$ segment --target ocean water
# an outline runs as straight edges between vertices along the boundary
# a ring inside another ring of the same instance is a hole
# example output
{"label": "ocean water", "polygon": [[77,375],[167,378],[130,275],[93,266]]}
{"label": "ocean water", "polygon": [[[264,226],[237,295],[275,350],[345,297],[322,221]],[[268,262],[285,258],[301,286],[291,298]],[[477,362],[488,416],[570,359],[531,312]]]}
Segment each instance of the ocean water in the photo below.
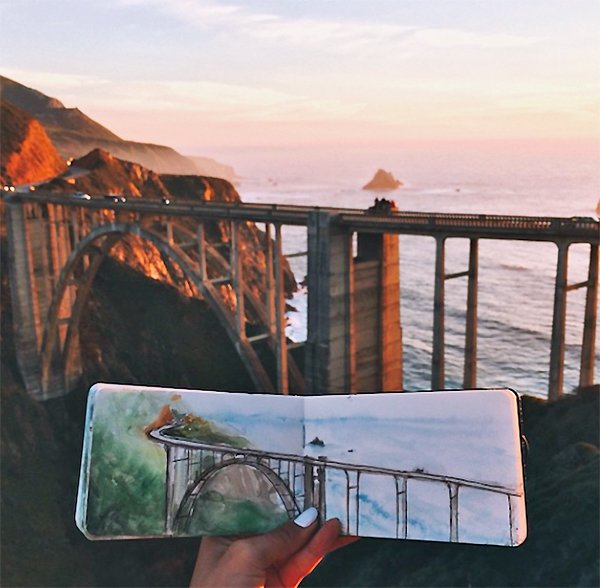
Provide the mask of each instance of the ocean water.
{"label": "ocean water", "polygon": [[[548,216],[595,216],[600,192],[600,170],[596,153],[526,149],[499,150],[494,153],[472,147],[457,147],[384,150],[361,150],[339,149],[256,151],[224,154],[241,177],[237,188],[244,202],[274,202],[321,206],[368,207],[378,194],[360,189],[380,167],[391,171],[405,185],[390,194],[401,210]],[[526,393],[543,396],[547,394],[554,284],[557,256],[555,244],[480,239],[479,254],[478,378],[479,387],[507,386]],[[400,236],[401,277],[401,305],[404,346],[405,388],[411,390],[430,388],[435,241],[429,237]],[[462,387],[466,298],[466,278],[446,282],[446,388]],[[568,293],[564,391],[569,392],[578,384],[585,297],[584,288]],[[288,335],[295,340],[306,339],[306,291],[302,288],[290,302],[297,310],[288,314]],[[451,273],[468,269],[468,240],[450,238],[446,244],[446,272]],[[569,284],[587,280],[589,245],[572,245],[569,250]],[[283,231],[283,253],[306,251],[306,229],[286,226]],[[289,260],[299,282],[306,276],[306,257]],[[600,359],[597,355],[596,375]]]}

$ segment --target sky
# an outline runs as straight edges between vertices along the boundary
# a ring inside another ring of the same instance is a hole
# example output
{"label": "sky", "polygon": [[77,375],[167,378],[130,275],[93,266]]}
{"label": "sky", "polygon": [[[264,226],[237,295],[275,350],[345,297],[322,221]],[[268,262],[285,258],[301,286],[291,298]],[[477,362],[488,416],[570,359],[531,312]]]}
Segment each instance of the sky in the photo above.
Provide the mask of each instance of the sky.
{"label": "sky", "polygon": [[4,75],[59,99],[68,107],[76,107],[124,138],[170,145],[187,154],[223,148],[391,145],[410,141],[597,141],[600,133],[600,8],[599,0],[261,0],[1,0],[3,32],[0,38],[0,71]]}

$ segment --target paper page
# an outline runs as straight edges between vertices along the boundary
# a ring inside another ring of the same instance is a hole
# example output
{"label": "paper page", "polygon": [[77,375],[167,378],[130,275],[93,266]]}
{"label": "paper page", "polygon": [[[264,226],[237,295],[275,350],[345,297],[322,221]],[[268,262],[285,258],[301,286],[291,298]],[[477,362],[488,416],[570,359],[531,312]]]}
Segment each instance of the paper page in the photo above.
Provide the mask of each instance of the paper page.
{"label": "paper page", "polygon": [[509,390],[485,390],[479,391],[337,395],[305,398],[305,454],[313,460],[313,500],[326,518],[335,517],[341,519],[347,533],[366,536],[509,545],[517,545],[525,539],[526,531],[524,494],[517,396]]}
{"label": "paper page", "polygon": [[[297,514],[298,508],[282,480],[293,487],[294,463],[302,461],[303,441],[303,399],[296,397],[96,384],[90,392],[77,510],[77,524],[89,538],[123,538],[173,535],[177,536],[263,532],[275,527]],[[291,457],[292,461],[273,460],[278,453]]]}

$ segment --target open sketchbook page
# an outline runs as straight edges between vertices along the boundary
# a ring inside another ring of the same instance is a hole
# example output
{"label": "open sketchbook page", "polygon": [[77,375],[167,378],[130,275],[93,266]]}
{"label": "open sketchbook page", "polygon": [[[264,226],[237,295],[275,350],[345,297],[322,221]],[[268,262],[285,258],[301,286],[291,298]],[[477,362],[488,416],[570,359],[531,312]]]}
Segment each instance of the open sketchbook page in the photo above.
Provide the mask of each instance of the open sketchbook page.
{"label": "open sketchbook page", "polygon": [[99,384],[90,391],[76,518],[78,526],[90,538],[117,538],[243,534],[264,532],[291,518],[309,506],[317,506],[322,518],[339,517],[347,533],[367,536],[517,545],[526,537],[517,396],[508,390],[491,391],[381,394],[316,397],[299,397],[196,391]]}
{"label": "open sketchbook page", "polygon": [[262,532],[271,529],[295,514],[295,504],[281,487],[276,464],[272,467],[268,456],[274,454],[293,455],[301,463],[303,447],[303,398],[294,397],[96,384],[90,392],[77,510],[77,524],[89,538],[119,538],[151,536],[220,534]]}
{"label": "open sketchbook page", "polygon": [[339,517],[348,533],[364,536],[387,537],[509,545],[521,544],[526,534],[524,492],[517,395],[508,390],[469,391],[306,397],[305,416],[306,455],[313,458],[322,472],[318,493],[319,509],[329,517]]}

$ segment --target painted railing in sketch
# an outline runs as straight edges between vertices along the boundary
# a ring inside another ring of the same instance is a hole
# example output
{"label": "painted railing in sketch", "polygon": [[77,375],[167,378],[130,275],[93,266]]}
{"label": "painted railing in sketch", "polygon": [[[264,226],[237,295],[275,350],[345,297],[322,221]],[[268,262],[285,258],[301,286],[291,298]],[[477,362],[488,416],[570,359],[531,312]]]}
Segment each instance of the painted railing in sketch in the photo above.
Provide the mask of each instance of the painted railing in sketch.
{"label": "painted railing in sketch", "polygon": [[367,474],[391,477],[395,484],[395,538],[409,538],[408,481],[424,481],[444,485],[448,490],[449,542],[459,542],[459,494],[461,488],[469,488],[505,496],[507,501],[509,539],[510,545],[517,545],[515,513],[517,509],[514,501],[522,498],[523,493],[521,489],[421,471],[409,471],[331,461],[324,456],[314,457],[263,451],[202,442],[174,437],[165,434],[174,426],[168,425],[149,432],[150,438],[162,445],[167,453],[165,530],[167,534],[186,534],[199,498],[211,480],[225,468],[242,465],[255,469],[271,484],[291,519],[309,506],[317,507],[322,522],[327,518],[327,472],[341,472],[345,480],[345,511],[342,523],[347,534],[360,535],[361,477]]}

